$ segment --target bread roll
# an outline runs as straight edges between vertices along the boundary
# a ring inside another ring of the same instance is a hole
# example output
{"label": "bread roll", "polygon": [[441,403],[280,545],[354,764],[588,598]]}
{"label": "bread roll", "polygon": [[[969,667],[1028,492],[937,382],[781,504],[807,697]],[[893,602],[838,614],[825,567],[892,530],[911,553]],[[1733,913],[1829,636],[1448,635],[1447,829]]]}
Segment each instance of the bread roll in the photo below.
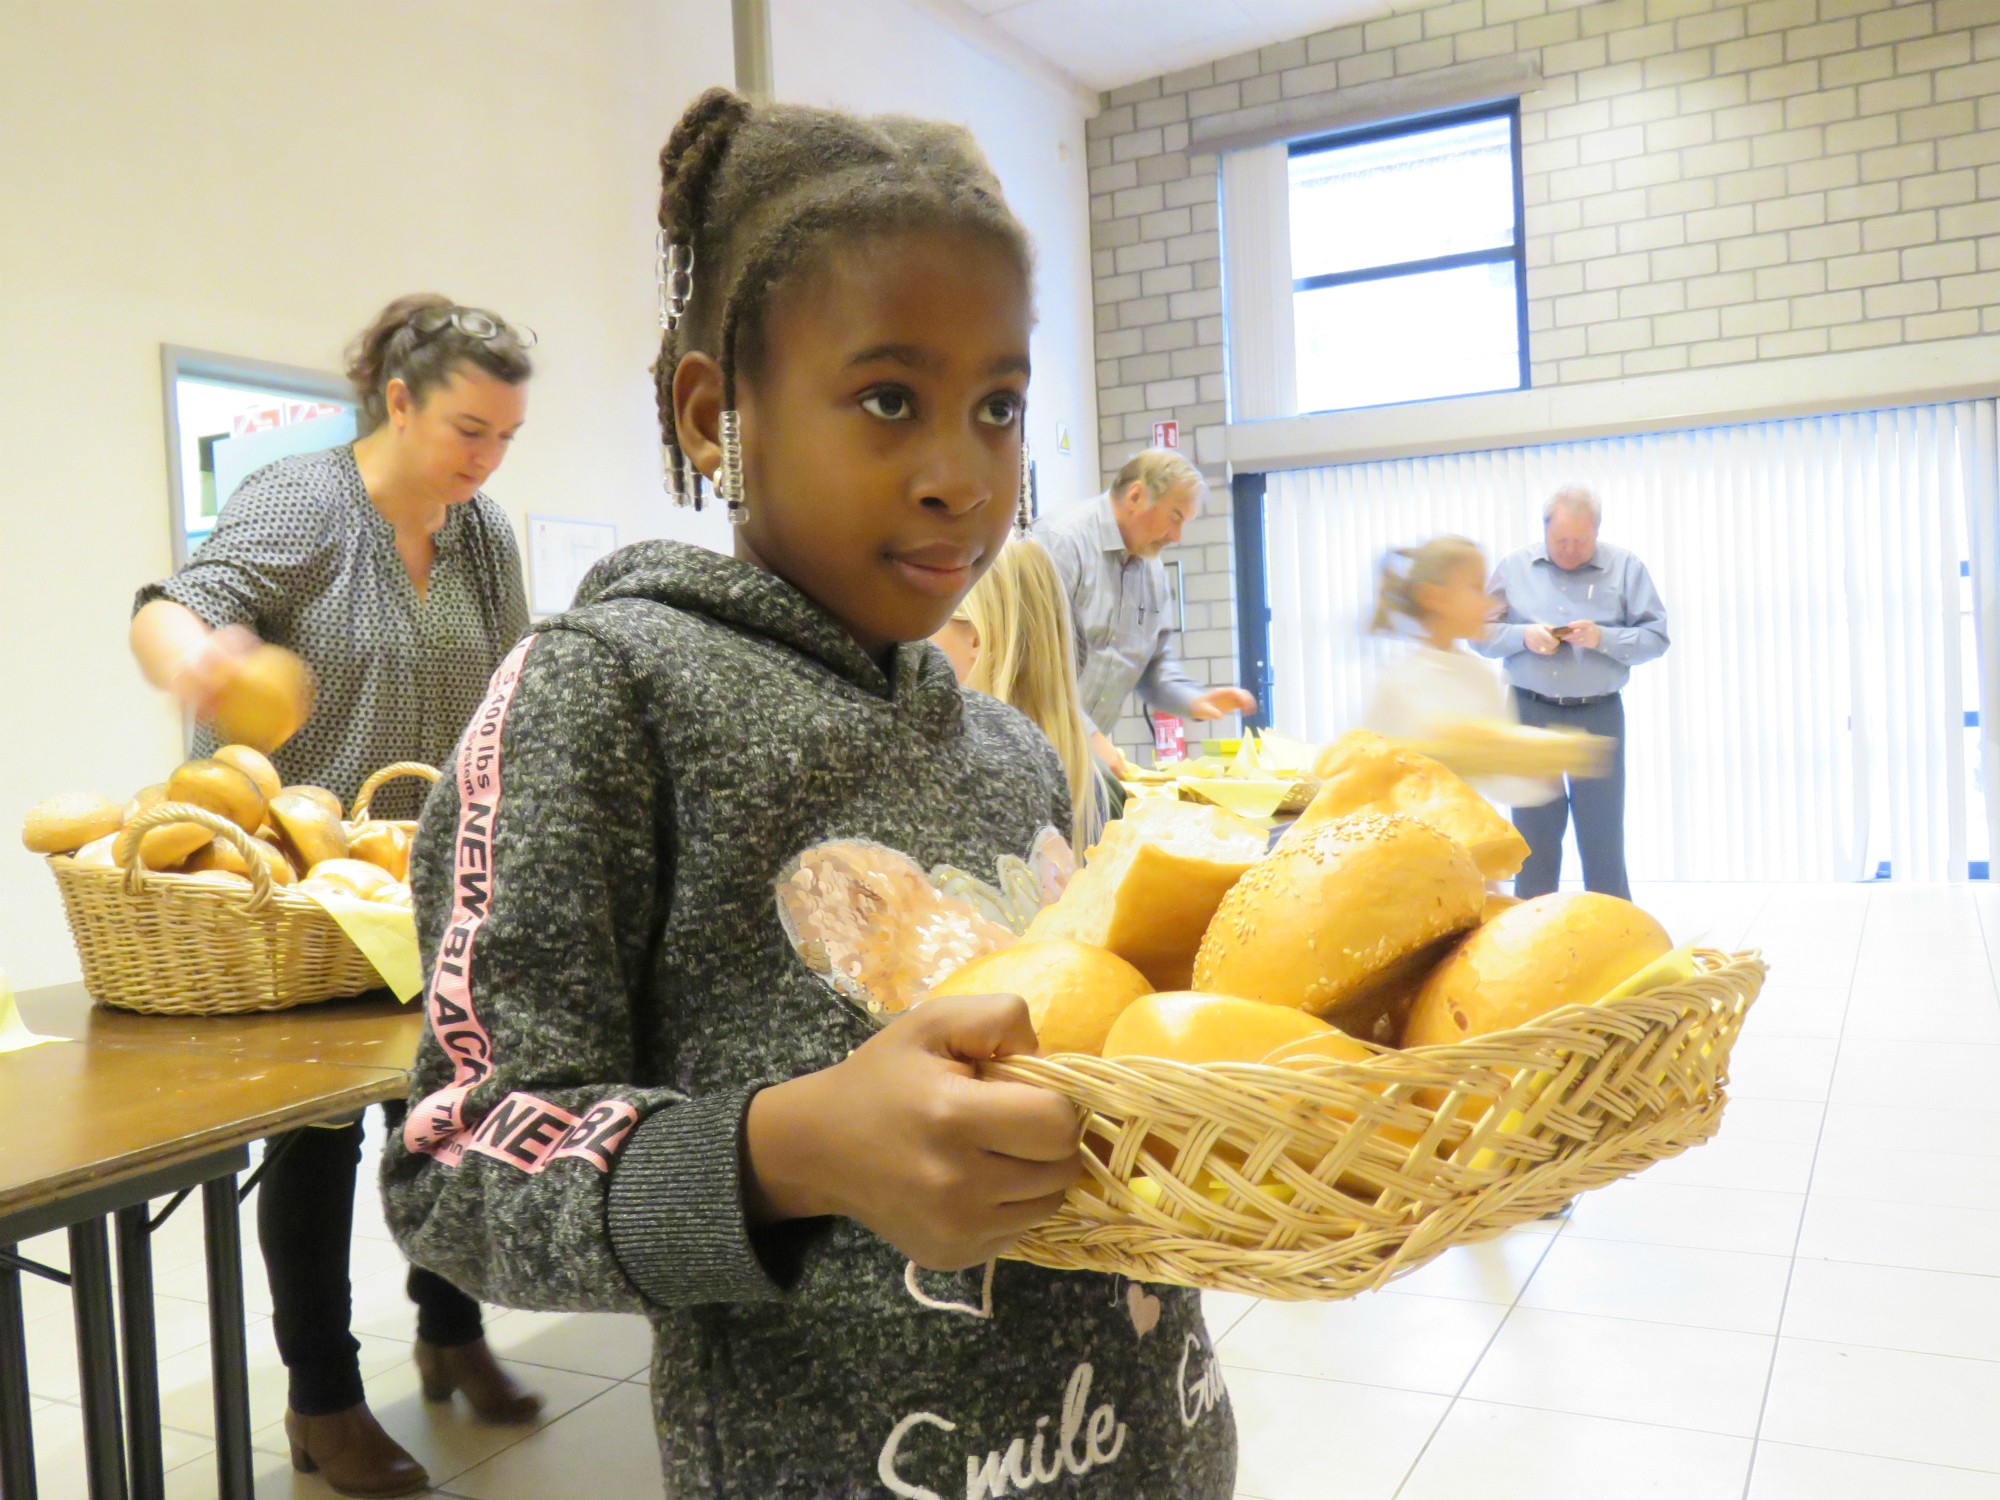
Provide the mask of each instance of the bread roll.
{"label": "bread roll", "polygon": [[197,759],[185,763],[174,772],[167,784],[166,800],[194,805],[215,813],[253,834],[265,820],[266,800],[249,775],[235,767],[214,759]]}
{"label": "bread roll", "polygon": [[266,643],[255,648],[241,662],[219,696],[212,724],[219,739],[241,744],[267,754],[288,741],[311,715],[317,694],[312,671],[301,658],[282,648]]}
{"label": "bread roll", "polygon": [[255,783],[266,802],[277,796],[283,788],[282,781],[272,764],[263,754],[246,745],[228,744],[218,748],[211,758],[240,770]]}
{"label": "bread roll", "polygon": [[1454,773],[1436,761],[1365,730],[1355,730],[1324,748],[1313,770],[1324,784],[1282,842],[1304,837],[1323,822],[1363,813],[1406,816],[1427,824],[1464,845],[1487,880],[1514,876],[1526,860],[1529,846],[1512,824]]}
{"label": "bread roll", "polygon": [[971,961],[934,986],[930,996],[1012,994],[1026,1000],[1042,1056],[1069,1052],[1098,1053],[1113,1022],[1134,1001],[1152,989],[1142,972],[1109,951],[1066,939],[1026,940]]}
{"label": "bread roll", "polygon": [[1540,897],[1506,909],[1467,938],[1427,979],[1411,1012],[1404,1036],[1405,1047],[1445,1043],[1518,1027],[1560,1006],[1594,1003],[1674,946],[1662,926],[1632,903],[1598,893],[1562,893]]}
{"label": "bread roll", "polygon": [[348,837],[348,856],[380,866],[399,882],[407,879],[411,840],[410,832],[397,824],[372,822],[358,826]]}
{"label": "bread roll", "polygon": [[[139,858],[142,866],[150,871],[163,872],[179,869],[189,857],[212,841],[213,836],[207,828],[191,823],[175,823],[148,830],[139,839]],[[114,846],[115,853],[122,852]]]}
{"label": "bread roll", "polygon": [[108,799],[94,794],[69,794],[45,800],[31,807],[24,820],[22,836],[25,847],[38,854],[66,854],[118,830],[122,820],[121,809]]}
{"label": "bread roll", "polygon": [[378,893],[397,883],[379,867],[363,861],[344,858],[332,858],[314,865],[308,873],[306,884],[333,889],[364,899],[374,899]]}
{"label": "bread roll", "polygon": [[[188,858],[183,868],[190,873],[214,872],[238,875],[247,880],[251,878],[250,866],[233,843],[223,838],[217,838]],[[297,875],[287,858],[275,847],[260,840],[252,840],[254,856],[265,869],[273,886],[290,886],[296,882]]]}
{"label": "bread roll", "polygon": [[288,788],[269,804],[269,819],[279,839],[279,846],[296,868],[310,873],[325,860],[346,858],[348,851],[344,827],[337,812],[333,812],[304,788]]}
{"label": "bread roll", "polygon": [[1183,991],[1147,995],[1132,1002],[1111,1026],[1102,1046],[1103,1057],[1152,1057],[1187,1063],[1230,1062],[1259,1062],[1285,1044],[1328,1034],[1333,1028],[1302,1011],[1221,994]]}
{"label": "bread roll", "polygon": [[336,819],[344,818],[345,811],[337,795],[325,788],[308,784],[298,784],[284,788],[285,792],[296,793],[312,800],[328,811]]}
{"label": "bread roll", "polygon": [[1301,838],[1286,840],[1228,893],[1204,937],[1194,969],[1198,988],[1294,1007],[1319,1016],[1409,982],[1411,973],[1435,961],[1438,946],[1477,922],[1485,898],[1484,881],[1464,848],[1434,828],[1410,818],[1367,816],[1320,824]]}
{"label": "bread roll", "polygon": [[1202,933],[1227,891],[1266,851],[1269,836],[1255,824],[1214,806],[1145,798],[1128,805],[1125,815],[1110,824],[1058,901],[1038,914],[1025,935],[1032,940],[1066,938],[1110,950],[1137,968],[1155,990],[1185,989],[1191,984],[1194,959]]}
{"label": "bread roll", "polygon": [[163,782],[144,787],[124,806],[122,813],[122,823],[128,823],[145,811],[166,800],[167,784]]}
{"label": "bread roll", "polygon": [[118,836],[114,833],[99,838],[73,853],[71,858],[80,864],[104,867],[115,866],[113,852]]}

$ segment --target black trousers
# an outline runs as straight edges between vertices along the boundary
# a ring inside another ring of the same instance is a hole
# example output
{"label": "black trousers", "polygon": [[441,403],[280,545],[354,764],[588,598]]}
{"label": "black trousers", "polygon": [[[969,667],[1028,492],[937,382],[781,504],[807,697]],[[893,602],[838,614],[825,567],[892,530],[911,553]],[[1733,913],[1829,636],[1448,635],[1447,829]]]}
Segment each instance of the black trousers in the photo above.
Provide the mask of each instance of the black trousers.
{"label": "black trousers", "polygon": [[[267,1142],[267,1164],[258,1186],[258,1233],[270,1285],[276,1343],[288,1372],[290,1408],[302,1415],[326,1415],[352,1407],[365,1399],[359,1364],[360,1345],[351,1332],[350,1248],[356,1183],[363,1146],[363,1128],[359,1119],[338,1128],[305,1128]],[[449,1346],[472,1342],[484,1336],[480,1303],[434,1273],[412,1266],[406,1285],[417,1307],[417,1336],[429,1343]],[[401,1126],[402,1105],[384,1106],[392,1130]]]}
{"label": "black trousers", "polygon": [[1525,899],[1556,891],[1560,882],[1565,830],[1573,814],[1586,889],[1627,899],[1631,898],[1624,855],[1625,725],[1622,698],[1614,694],[1587,704],[1563,707],[1515,690],[1514,696],[1521,722],[1530,726],[1580,729],[1616,741],[1610,774],[1596,779],[1565,779],[1564,791],[1544,806],[1513,809],[1513,821],[1532,851],[1515,881],[1515,894]]}

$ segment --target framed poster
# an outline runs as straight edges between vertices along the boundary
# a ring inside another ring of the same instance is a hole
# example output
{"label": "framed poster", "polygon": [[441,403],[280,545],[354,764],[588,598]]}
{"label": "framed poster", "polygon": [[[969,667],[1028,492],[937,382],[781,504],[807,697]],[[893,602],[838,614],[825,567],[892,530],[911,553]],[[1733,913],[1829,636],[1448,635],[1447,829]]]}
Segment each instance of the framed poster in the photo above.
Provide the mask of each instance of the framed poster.
{"label": "framed poster", "polygon": [[1185,632],[1185,612],[1183,586],[1183,562],[1178,560],[1164,562],[1167,579],[1169,596],[1168,613],[1173,622],[1172,628],[1177,632]]}
{"label": "framed poster", "polygon": [[560,613],[571,608],[578,586],[592,566],[618,548],[618,532],[615,523],[531,514],[527,517],[531,615],[540,618]]}

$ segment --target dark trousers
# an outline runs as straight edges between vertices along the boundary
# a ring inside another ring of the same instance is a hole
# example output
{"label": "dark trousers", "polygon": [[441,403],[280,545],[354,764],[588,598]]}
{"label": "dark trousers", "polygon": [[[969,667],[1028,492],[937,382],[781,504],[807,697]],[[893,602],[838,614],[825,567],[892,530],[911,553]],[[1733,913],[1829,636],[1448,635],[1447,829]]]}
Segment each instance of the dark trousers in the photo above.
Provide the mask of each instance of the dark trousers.
{"label": "dark trousers", "polygon": [[1514,697],[1523,725],[1581,730],[1612,739],[1616,746],[1609,775],[1592,779],[1566,778],[1564,790],[1546,805],[1513,809],[1513,822],[1530,846],[1530,855],[1515,881],[1515,894],[1526,899],[1556,891],[1560,881],[1565,830],[1573,814],[1587,890],[1630,899],[1624,852],[1625,751],[1623,699],[1616,694],[1585,704],[1565,707],[1516,691]]}
{"label": "dark trousers", "polygon": [[[363,1127],[359,1120],[337,1128],[304,1128],[267,1143],[268,1163],[258,1187],[258,1232],[270,1285],[276,1343],[288,1371],[290,1408],[302,1415],[325,1415],[350,1408],[364,1400],[358,1342],[351,1333],[350,1248],[355,1190],[363,1144]],[[437,1345],[463,1345],[484,1336],[480,1303],[432,1272],[412,1267],[406,1286],[417,1306],[417,1337]],[[399,1124],[402,1108],[386,1109],[393,1129]]]}

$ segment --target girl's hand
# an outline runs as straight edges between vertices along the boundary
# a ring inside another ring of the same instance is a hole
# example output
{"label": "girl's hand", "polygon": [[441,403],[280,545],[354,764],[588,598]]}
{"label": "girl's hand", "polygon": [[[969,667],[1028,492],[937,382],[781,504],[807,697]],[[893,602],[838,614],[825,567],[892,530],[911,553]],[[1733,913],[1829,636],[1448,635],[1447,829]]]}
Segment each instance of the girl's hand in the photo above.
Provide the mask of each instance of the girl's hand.
{"label": "girl's hand", "polygon": [[752,1102],[745,1127],[746,1193],[753,1222],[836,1214],[856,1220],[924,1269],[957,1270],[989,1260],[1055,1211],[1080,1171],[1078,1111],[1065,1099],[1045,1089],[979,1078],[979,1061],[1034,1051],[1036,1040],[1025,1004],[1016,996],[978,996],[931,999],[887,1027],[835,1066],[758,1092]]}
{"label": "girl's hand", "polygon": [[183,654],[170,669],[165,686],[203,721],[212,718],[224,691],[235,680],[243,662],[260,644],[256,635],[242,626],[228,626],[207,634],[201,641]]}

